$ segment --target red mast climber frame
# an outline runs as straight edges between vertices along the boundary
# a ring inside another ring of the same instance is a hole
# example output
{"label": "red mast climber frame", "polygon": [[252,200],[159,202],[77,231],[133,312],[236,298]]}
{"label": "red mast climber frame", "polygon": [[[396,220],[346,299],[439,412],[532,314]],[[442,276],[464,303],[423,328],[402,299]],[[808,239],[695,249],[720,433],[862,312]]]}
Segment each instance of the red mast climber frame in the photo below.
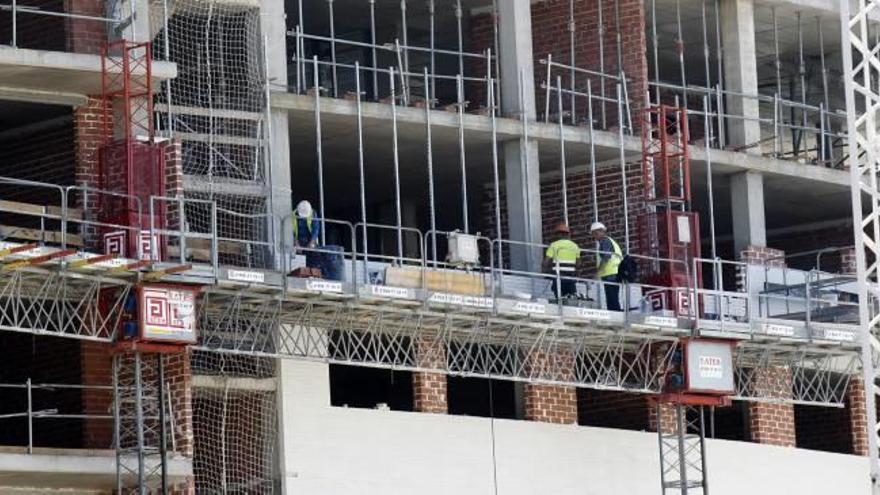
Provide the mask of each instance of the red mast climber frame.
{"label": "red mast climber frame", "polygon": [[164,250],[159,236],[150,237],[150,225],[162,230],[165,226],[165,206],[162,201],[156,204],[151,219],[150,212],[150,197],[165,195],[165,160],[163,147],[156,143],[153,119],[153,100],[151,43],[116,40],[102,46],[102,84],[103,146],[100,153],[99,188],[114,194],[99,194],[99,218],[103,222],[132,228],[122,230],[104,229],[104,251],[131,258],[163,259]]}
{"label": "red mast climber frame", "polygon": [[[674,288],[665,293],[655,293],[652,303],[656,309],[672,309],[679,315],[689,315],[692,304],[687,290],[673,290],[677,288],[690,288],[694,287],[693,259],[699,257],[701,252],[698,213],[690,211],[691,193],[687,113],[685,108],[660,104],[644,109],[642,127],[642,149],[643,194],[646,210],[638,219],[640,254],[677,261],[655,262],[641,268],[645,283]],[[701,277],[697,266],[696,282],[701,283]]]}

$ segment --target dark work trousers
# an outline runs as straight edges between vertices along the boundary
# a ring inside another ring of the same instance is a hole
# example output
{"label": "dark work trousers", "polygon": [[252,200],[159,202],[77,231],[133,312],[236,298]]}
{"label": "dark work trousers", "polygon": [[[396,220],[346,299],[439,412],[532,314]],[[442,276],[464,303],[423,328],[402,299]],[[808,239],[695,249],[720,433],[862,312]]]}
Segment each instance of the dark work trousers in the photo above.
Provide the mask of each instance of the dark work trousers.
{"label": "dark work trousers", "polygon": [[[560,281],[560,287],[558,295],[557,292],[557,279],[553,278],[551,286],[552,294],[553,299],[558,297],[563,298],[570,296],[575,296],[577,292],[575,280],[562,278]],[[574,274],[566,272],[561,275],[564,276],[570,276]]]}
{"label": "dark work trousers", "polygon": [[[614,311],[621,311],[619,296],[620,296],[620,286],[612,283],[603,283],[606,302],[606,309]],[[602,282],[618,282],[619,280],[618,275],[609,275],[611,276],[602,277]]]}

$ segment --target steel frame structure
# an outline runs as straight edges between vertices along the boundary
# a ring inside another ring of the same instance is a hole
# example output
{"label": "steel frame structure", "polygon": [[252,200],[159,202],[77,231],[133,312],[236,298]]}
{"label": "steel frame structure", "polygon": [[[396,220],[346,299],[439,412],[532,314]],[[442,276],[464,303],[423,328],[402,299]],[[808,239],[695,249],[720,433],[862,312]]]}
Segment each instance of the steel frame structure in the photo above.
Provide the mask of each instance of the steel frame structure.
{"label": "steel frame structure", "polygon": [[878,0],[859,0],[852,11],[849,0],[840,0],[839,4],[848,132],[849,163],[859,299],[859,312],[861,328],[861,346],[862,378],[865,384],[865,404],[867,424],[868,451],[873,494],[880,494],[880,455],[878,451],[877,420],[875,397],[878,392],[875,355],[880,347],[880,313],[877,309],[877,296],[869,291],[869,283],[877,284],[880,273],[880,169],[880,150],[876,147],[880,136],[877,126],[880,121],[880,91],[877,86],[880,81],[880,55],[869,17],[880,8]]}
{"label": "steel frame structure", "polygon": [[709,494],[705,452],[705,421],[704,406],[677,403],[664,406],[674,408],[674,421],[665,421],[662,412],[664,405],[658,404],[656,410],[658,421],[658,438],[660,450],[661,480],[661,494],[678,493],[685,495],[693,493]]}

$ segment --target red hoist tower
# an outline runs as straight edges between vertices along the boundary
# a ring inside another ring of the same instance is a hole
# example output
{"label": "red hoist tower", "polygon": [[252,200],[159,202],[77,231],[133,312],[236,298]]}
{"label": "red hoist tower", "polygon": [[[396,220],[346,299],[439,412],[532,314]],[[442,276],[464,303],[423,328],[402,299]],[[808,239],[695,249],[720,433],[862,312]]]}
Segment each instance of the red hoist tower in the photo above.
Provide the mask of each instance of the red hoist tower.
{"label": "red hoist tower", "polygon": [[[667,313],[694,321],[694,289],[701,286],[702,280],[699,264],[694,262],[700,255],[699,218],[697,212],[690,211],[691,193],[687,113],[685,108],[660,104],[645,109],[642,124],[642,167],[646,210],[639,218],[639,243],[641,254],[659,259],[643,269],[643,282],[647,285],[662,288],[650,290],[647,294],[654,311]],[[699,338],[696,333],[677,342],[668,367],[664,372],[663,392],[656,403],[657,425],[659,439],[662,495],[672,494],[709,493],[705,459],[705,406],[729,405],[729,397],[735,393],[733,370],[733,343],[725,340]]]}
{"label": "red hoist tower", "polygon": [[685,108],[657,105],[645,109],[642,130],[642,166],[644,190],[643,194],[646,210],[639,218],[639,245],[641,255],[668,260],[653,263],[642,272],[645,283],[656,286],[685,289],[681,290],[656,291],[648,296],[654,310],[670,310],[679,316],[689,316],[692,305],[688,289],[701,280],[699,273],[695,276],[692,272],[694,268],[693,259],[700,257],[699,219],[697,213],[690,211],[691,197],[690,165],[689,161],[687,113]]}
{"label": "red hoist tower", "polygon": [[92,201],[87,202],[96,214],[105,253],[134,261],[131,267],[137,274],[135,289],[128,294],[124,309],[126,314],[117,331],[113,369],[114,407],[117,486],[115,493],[124,494],[168,493],[166,444],[168,439],[171,391],[165,389],[164,354],[185,352],[185,345],[196,342],[195,300],[198,289],[190,286],[147,282],[171,271],[164,267],[166,218],[165,197],[165,145],[156,141],[154,131],[151,44],[118,40],[105,45],[102,50],[102,94],[103,142],[100,152],[99,181]]}

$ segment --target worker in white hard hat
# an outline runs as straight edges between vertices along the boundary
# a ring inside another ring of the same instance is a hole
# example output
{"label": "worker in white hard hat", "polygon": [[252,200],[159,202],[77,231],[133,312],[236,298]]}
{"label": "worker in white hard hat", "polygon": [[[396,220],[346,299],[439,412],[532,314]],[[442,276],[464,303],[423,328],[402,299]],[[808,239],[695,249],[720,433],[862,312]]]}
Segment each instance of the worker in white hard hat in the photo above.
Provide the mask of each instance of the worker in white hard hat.
{"label": "worker in white hard hat", "polygon": [[591,226],[591,234],[598,244],[598,251],[596,259],[597,275],[603,282],[606,302],[606,307],[608,310],[619,311],[621,310],[619,298],[620,287],[618,273],[620,264],[623,259],[623,252],[618,243],[613,239],[607,235],[607,230],[604,224],[600,222],[594,222]]}
{"label": "worker in white hard hat", "polygon": [[303,249],[313,249],[317,247],[320,240],[322,223],[315,213],[309,201],[303,200],[298,203],[295,213],[293,234],[294,238],[294,244],[298,250]]}

